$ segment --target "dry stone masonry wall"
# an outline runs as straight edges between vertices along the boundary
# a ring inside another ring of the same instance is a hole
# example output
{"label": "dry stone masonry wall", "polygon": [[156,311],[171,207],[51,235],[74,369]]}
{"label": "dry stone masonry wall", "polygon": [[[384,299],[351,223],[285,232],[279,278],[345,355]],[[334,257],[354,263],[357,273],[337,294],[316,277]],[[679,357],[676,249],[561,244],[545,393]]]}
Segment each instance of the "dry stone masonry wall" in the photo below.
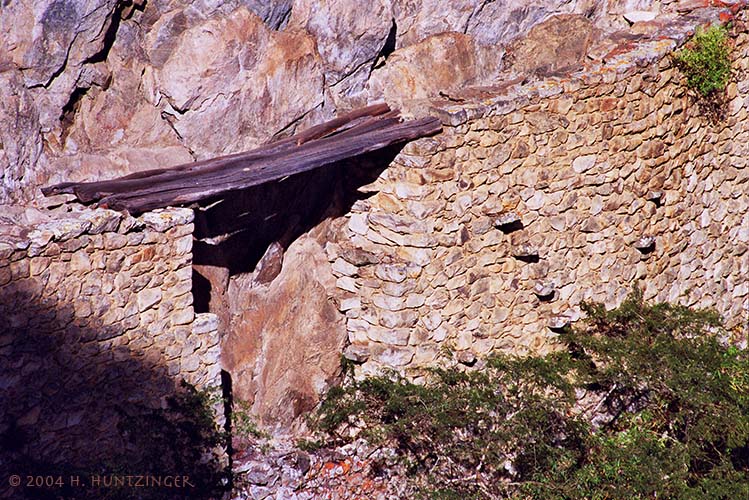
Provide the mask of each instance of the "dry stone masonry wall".
{"label": "dry stone masonry wall", "polygon": [[[570,76],[517,86],[495,95],[470,96],[463,102],[430,103],[429,113],[441,115],[446,129],[441,135],[411,143],[367,190],[372,196],[356,203],[326,250],[337,278],[339,309],[346,314],[350,343],[345,356],[359,364],[358,375],[392,367],[417,375],[422,367],[453,361],[470,364],[495,349],[511,352],[546,351],[561,327],[581,317],[580,302],[591,299],[616,307],[635,284],[644,287],[646,298],[717,309],[739,333],[749,308],[749,187],[747,105],[749,101],[747,34],[739,33],[733,50],[737,80],[729,85],[725,120],[710,124],[686,90],[668,55],[704,18],[694,17],[673,22],[639,43],[617,48],[599,65]],[[421,101],[413,109],[425,108]]]}
{"label": "dry stone masonry wall", "polygon": [[104,209],[73,212],[66,217],[15,231],[0,237],[0,400],[4,401],[0,413],[0,435],[14,436],[18,443],[5,449],[45,463],[79,464],[82,458],[109,452],[106,444],[122,434],[117,426],[123,415],[165,407],[167,397],[174,394],[180,378],[200,388],[220,386],[218,321],[214,314],[194,314],[192,298],[192,210],[172,209],[145,214],[137,219]]}

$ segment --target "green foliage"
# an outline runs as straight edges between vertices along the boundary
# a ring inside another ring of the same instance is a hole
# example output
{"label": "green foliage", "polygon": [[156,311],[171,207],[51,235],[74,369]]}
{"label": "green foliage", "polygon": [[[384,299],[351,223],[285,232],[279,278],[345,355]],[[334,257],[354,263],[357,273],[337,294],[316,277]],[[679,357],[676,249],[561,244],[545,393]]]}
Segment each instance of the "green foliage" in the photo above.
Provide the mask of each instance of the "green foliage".
{"label": "green foliage", "polygon": [[721,344],[716,335],[724,333],[718,316],[712,312],[664,304],[647,305],[637,290],[618,308],[609,312],[600,304],[585,304],[588,319],[563,335],[563,348],[545,357],[492,357],[481,370],[433,369],[425,385],[412,384],[394,373],[368,378],[331,390],[312,423],[329,445],[346,443],[355,436],[396,449],[415,487],[426,498],[633,499],[641,498],[708,499],[749,498],[749,357],[746,351]]}
{"label": "green foliage", "polygon": [[234,400],[231,415],[231,425],[233,437],[241,441],[248,441],[260,439],[269,439],[270,435],[259,429],[255,420],[251,413],[251,404],[240,400]]}
{"label": "green foliage", "polygon": [[688,88],[695,90],[701,97],[706,98],[724,90],[729,81],[731,75],[730,48],[727,29],[719,25],[713,25],[706,29],[698,28],[692,40],[682,49],[675,54],[675,59],[678,66],[684,73],[687,79]]}
{"label": "green foliage", "polygon": [[307,439],[304,438],[297,441],[296,445],[300,450],[308,452],[315,452],[323,447],[323,443],[319,441]]}

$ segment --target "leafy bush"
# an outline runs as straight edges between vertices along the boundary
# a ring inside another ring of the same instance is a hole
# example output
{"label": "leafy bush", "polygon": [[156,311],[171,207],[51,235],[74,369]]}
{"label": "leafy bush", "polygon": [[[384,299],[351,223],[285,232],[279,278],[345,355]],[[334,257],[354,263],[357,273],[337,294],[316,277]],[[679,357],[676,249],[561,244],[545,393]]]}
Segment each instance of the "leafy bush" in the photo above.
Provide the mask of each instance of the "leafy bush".
{"label": "leafy bush", "polygon": [[724,90],[729,81],[731,75],[730,48],[727,29],[719,25],[713,25],[706,29],[698,28],[692,40],[682,49],[675,54],[675,59],[678,66],[684,73],[687,79],[687,86],[697,92],[701,97],[706,98]]}
{"label": "leafy bush", "polygon": [[607,311],[599,304],[585,304],[588,320],[563,335],[563,348],[545,357],[493,356],[482,370],[434,369],[423,386],[411,383],[394,373],[365,379],[331,390],[312,423],[329,445],[343,444],[357,437],[395,448],[413,483],[427,498],[635,499],[640,498],[709,499],[749,498],[749,357],[746,351],[722,345],[716,335],[723,333],[717,314],[664,304],[648,305],[636,291],[617,310]]}

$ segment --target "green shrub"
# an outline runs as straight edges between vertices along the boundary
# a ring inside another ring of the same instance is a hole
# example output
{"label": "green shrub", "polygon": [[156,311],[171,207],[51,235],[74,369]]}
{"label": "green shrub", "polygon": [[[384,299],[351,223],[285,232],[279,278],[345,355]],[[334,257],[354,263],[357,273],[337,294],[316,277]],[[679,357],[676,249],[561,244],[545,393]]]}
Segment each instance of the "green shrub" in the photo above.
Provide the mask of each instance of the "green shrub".
{"label": "green shrub", "polygon": [[725,89],[731,76],[730,48],[727,29],[719,25],[713,25],[706,29],[698,28],[692,40],[682,49],[675,54],[675,58],[677,65],[684,73],[687,79],[687,86],[696,91],[702,98],[707,98]]}
{"label": "green shrub", "polygon": [[749,358],[746,351],[722,345],[715,335],[724,333],[716,313],[665,304],[647,305],[636,291],[618,308],[609,312],[599,304],[585,304],[588,319],[563,335],[563,347],[547,357],[491,357],[481,370],[434,369],[424,385],[413,384],[394,373],[364,379],[332,390],[311,422],[327,445],[339,445],[358,437],[395,449],[414,486],[425,498],[635,499],[639,498],[706,499],[749,498]]}

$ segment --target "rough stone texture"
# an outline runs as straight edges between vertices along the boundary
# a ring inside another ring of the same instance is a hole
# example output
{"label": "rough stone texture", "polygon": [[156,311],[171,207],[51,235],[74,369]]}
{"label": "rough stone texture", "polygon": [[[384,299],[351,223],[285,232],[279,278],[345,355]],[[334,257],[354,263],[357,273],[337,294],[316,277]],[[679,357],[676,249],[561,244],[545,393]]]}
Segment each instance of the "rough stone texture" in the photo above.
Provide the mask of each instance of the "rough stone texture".
{"label": "rough stone texture", "polygon": [[279,29],[286,25],[292,10],[294,0],[243,0],[242,3],[253,12],[259,16],[271,29]]}
{"label": "rough stone texture", "polygon": [[351,107],[365,105],[368,95],[365,88],[376,59],[385,45],[392,26],[392,14],[389,0],[374,0],[366,2],[353,3],[345,1],[337,1],[295,0],[288,27],[305,29],[315,39],[317,48],[324,62],[326,85],[329,89],[336,107]]}
{"label": "rough stone texture", "polygon": [[304,120],[317,121],[323,117],[321,106],[325,98],[322,65],[312,38],[303,31],[273,32],[287,19],[291,2],[174,2],[166,0],[129,5],[111,0],[41,1],[13,2],[0,11],[0,23],[9,52],[0,55],[1,100],[0,119],[1,202],[24,201],[38,197],[38,186],[58,181],[87,180],[187,162],[195,158],[247,149]]}
{"label": "rough stone texture", "polygon": [[580,14],[595,20],[597,25],[609,28],[620,28],[626,25],[621,15],[634,11],[648,10],[657,12],[674,1],[664,0],[610,0],[606,1],[588,0],[547,0],[543,2],[529,2],[525,0],[459,0],[448,2],[437,0],[392,0],[393,10],[397,26],[397,40],[399,48],[417,43],[429,36],[439,33],[450,31],[465,33],[473,36],[481,45],[491,45],[504,44],[526,33],[534,26],[557,14]]}
{"label": "rough stone texture", "polygon": [[318,402],[321,395],[340,374],[340,358],[346,339],[345,322],[327,291],[335,289],[335,280],[322,247],[311,237],[302,237],[293,243],[285,253],[282,271],[266,287],[246,288],[241,281],[233,281],[229,288],[230,300],[242,303],[244,307],[232,309],[238,312],[232,322],[232,329],[222,340],[222,356],[225,368],[232,376],[235,398],[251,403],[254,414],[264,426],[280,431],[288,430],[299,415],[312,409]]}
{"label": "rough stone texture", "polygon": [[45,223],[28,224],[28,216],[14,220],[24,230],[14,235],[0,230],[0,401],[0,434],[4,443],[15,443],[10,451],[47,465],[62,464],[72,467],[95,458],[125,444],[117,426],[123,416],[160,407],[175,392],[180,378],[202,389],[220,387],[218,319],[212,314],[193,314],[191,256],[183,241],[192,241],[192,210],[174,209],[152,212],[138,219],[126,218],[119,213],[101,209],[68,213],[64,219],[58,214]]}
{"label": "rough stone texture", "polygon": [[441,92],[448,92],[469,85],[481,84],[492,80],[502,68],[502,50],[494,47],[478,46],[470,35],[450,32],[431,36],[414,45],[398,50],[390,56],[387,64],[374,72],[369,83],[370,94],[374,96],[383,96],[387,102],[397,103],[407,99],[416,99],[434,96]]}
{"label": "rough stone texture", "polygon": [[[443,117],[444,133],[409,144],[368,190],[376,194],[353,207],[328,254],[332,266],[345,274],[337,283],[341,300],[354,296],[359,300],[345,306],[350,347],[347,357],[359,363],[357,374],[375,373],[389,366],[417,376],[421,368],[438,362],[437,353],[446,345],[457,351],[452,362],[466,362],[493,350],[546,352],[562,326],[581,317],[580,301],[595,300],[616,307],[635,284],[644,288],[646,298],[717,309],[741,338],[749,308],[749,290],[744,280],[749,266],[749,198],[746,194],[749,84],[743,80],[729,87],[726,120],[712,125],[687,93],[667,54],[698,24],[717,18],[720,10],[702,11],[691,18],[666,19],[659,26],[661,40],[625,43],[602,61],[590,60],[583,70],[568,76],[513,86],[493,95],[484,92],[478,100],[466,91],[463,102],[431,101],[431,112]],[[747,34],[739,31],[734,51],[737,74],[745,75]],[[376,263],[356,262],[350,256],[366,252],[379,256]],[[513,212],[518,221],[503,225],[496,221]],[[415,115],[426,105],[424,100],[410,106]]]}
{"label": "rough stone texture", "polygon": [[508,49],[509,57],[509,64],[512,70],[520,74],[532,74],[540,76],[547,76],[555,73],[579,69],[586,55],[595,35],[595,29],[593,23],[583,15],[558,15],[533,27],[526,36],[512,44]]}
{"label": "rough stone texture", "polygon": [[[173,109],[171,123],[188,148],[199,158],[217,154],[246,150],[259,144],[269,131],[278,131],[321,105],[323,97],[323,79],[321,63],[312,38],[304,32],[278,32],[268,29],[261,19],[246,9],[240,8],[230,14],[198,23],[182,32],[165,57],[158,35],[164,29],[159,21],[151,31],[147,48],[153,65],[147,93],[154,95],[155,105]],[[170,17],[163,17],[160,21],[167,24]]]}
{"label": "rough stone texture", "polygon": [[[291,0],[187,0],[132,0],[17,0],[0,8],[0,31],[5,49],[0,57],[0,203],[16,203],[39,199],[39,186],[55,182],[93,180],[182,163],[206,156],[243,150],[367,102],[393,98],[395,103],[410,90],[431,97],[469,84],[492,85],[502,64],[503,46],[555,14],[588,15],[600,28],[613,29],[628,25],[624,13],[665,9],[673,2],[646,0],[552,0],[536,6],[520,0],[456,0],[376,0],[372,2]],[[647,33],[653,23],[638,22],[639,29]],[[397,80],[388,91],[387,78]]]}

